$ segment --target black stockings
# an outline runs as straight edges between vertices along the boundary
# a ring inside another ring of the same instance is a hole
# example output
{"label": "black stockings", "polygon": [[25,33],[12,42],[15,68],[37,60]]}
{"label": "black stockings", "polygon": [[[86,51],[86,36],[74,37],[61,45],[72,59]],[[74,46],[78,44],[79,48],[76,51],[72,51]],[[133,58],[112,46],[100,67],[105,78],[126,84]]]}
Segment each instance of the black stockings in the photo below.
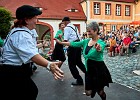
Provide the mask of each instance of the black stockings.
{"label": "black stockings", "polygon": [[99,96],[100,96],[102,100],[106,100],[106,92],[105,94],[104,90],[100,90],[102,91],[97,92]]}

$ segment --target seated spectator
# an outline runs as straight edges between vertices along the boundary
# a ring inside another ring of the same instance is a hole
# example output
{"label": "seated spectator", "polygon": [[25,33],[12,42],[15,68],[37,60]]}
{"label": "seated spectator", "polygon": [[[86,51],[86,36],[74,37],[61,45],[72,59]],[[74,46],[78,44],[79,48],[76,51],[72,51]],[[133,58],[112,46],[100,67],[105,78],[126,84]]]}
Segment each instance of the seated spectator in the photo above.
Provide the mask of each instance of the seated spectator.
{"label": "seated spectator", "polygon": [[115,51],[116,55],[119,53],[120,54],[122,46],[122,40],[121,36],[118,36],[117,38]]}
{"label": "seated spectator", "polygon": [[105,34],[100,34],[100,37],[99,38],[104,41],[105,41]]}
{"label": "seated spectator", "polygon": [[116,45],[116,41],[114,36],[112,36],[110,40],[110,44],[109,53],[110,57],[115,56],[115,51]]}
{"label": "seated spectator", "polygon": [[124,54],[126,50],[127,57],[129,54],[129,46],[131,42],[131,38],[130,38],[128,33],[126,31],[124,35],[125,36],[122,42],[121,55],[125,55]]}
{"label": "seated spectator", "polygon": [[138,30],[134,35],[136,38],[138,42],[140,39],[140,27],[138,27]]}
{"label": "seated spectator", "polygon": [[132,51],[130,52],[135,53],[136,51],[136,45],[135,47],[136,38],[134,37],[131,42],[129,47]]}

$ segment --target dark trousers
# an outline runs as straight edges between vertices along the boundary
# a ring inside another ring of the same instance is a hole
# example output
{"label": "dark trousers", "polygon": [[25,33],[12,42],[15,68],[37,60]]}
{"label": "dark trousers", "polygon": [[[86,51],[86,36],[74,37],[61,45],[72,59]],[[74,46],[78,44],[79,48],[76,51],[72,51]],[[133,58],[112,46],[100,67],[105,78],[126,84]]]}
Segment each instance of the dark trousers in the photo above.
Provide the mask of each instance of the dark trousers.
{"label": "dark trousers", "polygon": [[38,93],[38,89],[34,82],[33,81],[30,77],[30,67],[29,65],[31,64],[26,64],[28,65],[17,66],[1,65],[0,68],[0,81],[1,79],[0,86],[0,99],[4,98],[4,100],[36,100],[37,95]]}
{"label": "dark trousers", "polygon": [[76,81],[83,82],[83,80],[79,73],[79,72],[76,66],[78,66],[84,74],[86,71],[84,64],[82,63],[81,56],[81,48],[79,48],[69,47],[67,52],[68,54],[68,60],[69,68],[73,77],[76,79],[78,80]]}

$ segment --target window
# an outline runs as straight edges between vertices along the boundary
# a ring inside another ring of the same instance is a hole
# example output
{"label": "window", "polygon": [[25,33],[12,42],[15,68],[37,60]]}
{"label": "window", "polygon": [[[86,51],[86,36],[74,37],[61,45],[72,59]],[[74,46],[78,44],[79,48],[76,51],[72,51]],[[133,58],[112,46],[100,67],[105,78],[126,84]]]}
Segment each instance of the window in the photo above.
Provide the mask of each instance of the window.
{"label": "window", "polygon": [[106,2],[105,7],[105,15],[111,15],[111,4],[107,4]]}
{"label": "window", "polygon": [[125,7],[125,16],[130,16],[130,7],[131,6],[127,5]]}
{"label": "window", "polygon": [[78,10],[73,8],[69,9],[66,11],[73,12],[78,12]]}
{"label": "window", "polygon": [[117,4],[116,5],[116,16],[121,16],[121,5]]}
{"label": "window", "polygon": [[118,26],[115,25],[111,25],[111,29],[112,31],[116,31],[116,27]]}
{"label": "window", "polygon": [[94,15],[100,15],[100,9],[101,11],[100,4],[101,3],[95,3],[94,1]]}
{"label": "window", "polygon": [[127,29],[127,25],[123,25],[123,30]]}

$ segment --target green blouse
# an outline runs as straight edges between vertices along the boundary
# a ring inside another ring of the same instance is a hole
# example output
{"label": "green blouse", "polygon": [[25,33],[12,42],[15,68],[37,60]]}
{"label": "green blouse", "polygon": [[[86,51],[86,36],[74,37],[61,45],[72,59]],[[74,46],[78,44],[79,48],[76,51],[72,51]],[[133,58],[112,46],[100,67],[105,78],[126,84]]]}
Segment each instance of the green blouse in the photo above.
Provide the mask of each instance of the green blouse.
{"label": "green blouse", "polygon": [[1,48],[4,42],[1,38],[0,36],[0,46]]}
{"label": "green blouse", "polygon": [[[59,39],[58,40],[62,41],[63,38],[64,40],[64,38],[62,30],[58,30],[55,36],[55,38]],[[62,35],[62,40],[59,36],[59,35]]]}
{"label": "green blouse", "polygon": [[97,61],[103,61],[103,52],[106,45],[104,41],[100,39],[97,40],[97,42],[101,47],[101,51],[97,51],[94,46],[90,49],[87,55],[86,56],[85,51],[89,41],[91,40],[89,39],[84,39],[84,40],[77,42],[70,42],[70,46],[75,47],[82,47],[83,49],[83,55],[85,59],[85,66],[87,71],[87,60],[89,59]]}

